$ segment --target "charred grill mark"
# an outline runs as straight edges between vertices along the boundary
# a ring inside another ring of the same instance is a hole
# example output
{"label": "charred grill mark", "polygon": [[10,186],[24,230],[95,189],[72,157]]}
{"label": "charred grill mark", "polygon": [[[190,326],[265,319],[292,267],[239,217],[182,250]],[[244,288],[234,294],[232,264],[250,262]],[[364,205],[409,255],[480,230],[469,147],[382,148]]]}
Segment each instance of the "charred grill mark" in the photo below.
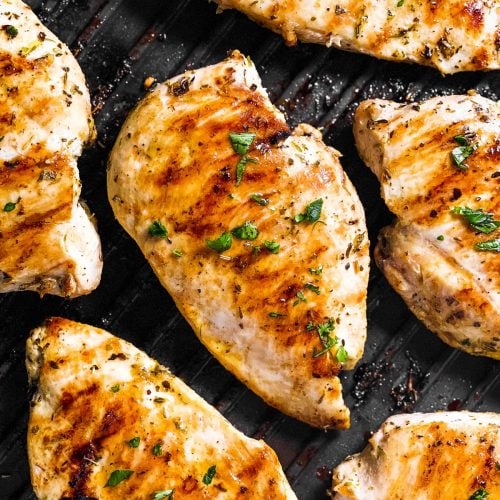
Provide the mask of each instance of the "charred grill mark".
{"label": "charred grill mark", "polygon": [[88,387],[75,393],[71,393],[66,391],[63,392],[60,403],[63,411],[67,411],[73,404],[78,399],[83,396],[90,396],[98,390],[98,386],[95,382]]}
{"label": "charred grill mark", "polygon": [[470,20],[470,24],[473,28],[478,29],[483,25],[483,20],[484,16],[483,9],[483,2],[479,0],[473,0],[468,2],[464,5],[463,10]]}
{"label": "charred grill mark", "polygon": [[71,498],[88,495],[87,482],[92,471],[93,464],[98,458],[98,452],[101,448],[100,444],[97,445],[91,442],[82,446],[73,452],[70,458],[71,463],[77,468],[71,476],[69,483],[69,485],[72,491],[64,493],[65,497],[70,494]]}

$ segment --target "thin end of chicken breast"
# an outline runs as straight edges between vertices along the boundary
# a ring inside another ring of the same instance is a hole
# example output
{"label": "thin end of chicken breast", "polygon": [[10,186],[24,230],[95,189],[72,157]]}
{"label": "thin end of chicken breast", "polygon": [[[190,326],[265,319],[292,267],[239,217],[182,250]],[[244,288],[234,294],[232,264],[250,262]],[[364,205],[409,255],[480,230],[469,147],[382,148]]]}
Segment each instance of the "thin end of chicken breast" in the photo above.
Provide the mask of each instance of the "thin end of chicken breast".
{"label": "thin end of chicken breast", "polygon": [[[42,327],[35,329],[27,340],[26,365],[30,381],[38,386],[31,403],[28,430],[28,450],[32,483],[37,497],[43,500],[61,498],[148,499],[161,492],[174,490],[175,497],[234,499],[242,497],[259,499],[296,500],[273,450],[263,442],[248,438],[237,430],[213,408],[164,367],[130,344],[102,330],[61,318],[50,318]],[[120,479],[116,484],[110,481],[118,475]]]}
{"label": "thin end of chicken breast", "polygon": [[497,471],[500,460],[500,416],[494,413],[457,412],[448,412],[401,414],[390,417],[370,439],[368,445],[361,453],[350,456],[333,470],[333,499],[338,500],[389,500],[413,498],[421,500],[463,498],[471,498],[478,489],[484,489],[492,499],[500,496],[500,476]]}
{"label": "thin end of chicken breast", "polygon": [[84,145],[95,139],[95,130],[90,108],[90,98],[81,69],[69,49],[41,24],[29,7],[19,0],[4,0],[0,6],[0,36],[1,40],[0,63],[0,177],[0,292],[31,290],[39,293],[73,297],[88,293],[99,285],[102,268],[100,242],[93,222],[79,202],[80,182],[76,163]]}

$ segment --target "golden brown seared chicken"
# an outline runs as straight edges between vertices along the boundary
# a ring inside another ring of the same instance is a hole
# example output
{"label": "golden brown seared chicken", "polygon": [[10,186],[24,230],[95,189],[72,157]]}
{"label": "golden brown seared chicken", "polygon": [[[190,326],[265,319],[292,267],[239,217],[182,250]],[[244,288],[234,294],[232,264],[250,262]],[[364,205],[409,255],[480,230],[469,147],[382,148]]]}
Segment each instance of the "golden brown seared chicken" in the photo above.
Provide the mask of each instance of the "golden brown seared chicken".
{"label": "golden brown seared chicken", "polygon": [[40,500],[67,498],[126,499],[132,500],[197,498],[240,499],[295,499],[275,454],[264,442],[248,438],[238,431],[214,409],[167,369],[130,344],[100,329],[60,318],[51,318],[40,328],[34,329],[27,343],[27,367],[30,379],[38,386],[32,401],[28,433],[28,449],[33,487]]}
{"label": "golden brown seared chicken", "polygon": [[363,53],[387,60],[412,62],[434,67],[444,74],[462,71],[500,69],[500,4],[495,0],[366,0],[362,1],[352,0],[214,0],[221,9],[236,8],[252,19],[282,35],[288,44],[294,44],[299,40],[333,46],[341,49]]}
{"label": "golden brown seared chicken", "polygon": [[464,412],[449,412],[402,414],[390,417],[370,439],[367,447],[360,453],[349,457],[333,470],[333,498],[337,500],[357,499],[362,500],[440,500],[493,499],[500,498],[500,415],[493,413]]}
{"label": "golden brown seared chicken", "polygon": [[291,135],[282,114],[271,105],[253,64],[236,51],[227,60],[216,65],[188,72],[159,86],[140,103],[125,122],[111,155],[108,177],[108,197],[118,219],[141,248],[155,272],[206,347],[227,368],[267,402],[287,414],[318,427],[349,427],[349,410],[344,406],[338,374],[342,368],[351,369],[362,354],[366,332],[366,293],[368,273],[368,242],[363,211],[355,190],[340,166],[338,152],[324,145],[317,129],[301,124]]}
{"label": "golden brown seared chicken", "polygon": [[81,70],[68,48],[40,23],[28,6],[18,0],[1,0],[0,5],[0,292],[27,290],[37,291],[40,295],[51,294],[72,297],[88,293],[99,284],[102,268],[100,242],[94,224],[83,206],[79,204],[80,186],[77,162],[84,144],[95,136],[88,91]]}
{"label": "golden brown seared chicken", "polygon": [[445,342],[468,353],[500,359],[500,186],[500,104],[477,95],[457,96],[434,98],[418,104],[403,105],[383,100],[363,101],[356,112],[354,130],[357,146],[361,156],[381,182],[382,195],[389,208],[398,218],[393,225],[382,230],[375,253],[376,261],[390,283],[403,298],[416,316]]}

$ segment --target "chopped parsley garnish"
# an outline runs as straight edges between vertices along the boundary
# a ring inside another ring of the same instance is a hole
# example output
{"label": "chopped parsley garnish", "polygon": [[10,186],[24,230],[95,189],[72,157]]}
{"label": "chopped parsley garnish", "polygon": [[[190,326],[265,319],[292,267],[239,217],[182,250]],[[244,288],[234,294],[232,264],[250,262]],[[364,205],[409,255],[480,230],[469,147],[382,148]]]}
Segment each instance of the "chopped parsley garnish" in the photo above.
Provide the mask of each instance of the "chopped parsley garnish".
{"label": "chopped parsley garnish", "polygon": [[119,392],[120,388],[120,385],[118,384],[116,384],[112,386],[110,390],[114,393]]}
{"label": "chopped parsley garnish", "polygon": [[16,27],[12,25],[7,25],[3,27],[4,30],[10,39],[11,39],[15,38],[18,34],[18,31]]}
{"label": "chopped parsley garnish", "polygon": [[43,42],[39,40],[35,40],[35,41],[28,45],[20,49],[19,54],[21,56],[25,57],[37,49],[42,43]]}
{"label": "chopped parsley garnish", "polygon": [[[296,295],[299,300],[303,302],[306,302],[307,300],[303,292],[301,291],[302,290],[298,291]],[[298,301],[297,302],[298,304]]]}
{"label": "chopped parsley garnish", "polygon": [[184,255],[183,251],[178,249],[174,249],[172,252],[173,255],[178,258],[183,256]]}
{"label": "chopped parsley garnish", "polygon": [[295,215],[294,219],[293,219],[296,223],[300,223],[304,221],[308,223],[313,223],[319,220],[323,204],[323,199],[321,198],[310,203],[306,208],[305,212]]}
{"label": "chopped parsley garnish", "polygon": [[[317,358],[329,352],[333,346],[337,345],[338,341],[337,337],[331,335],[335,328],[335,324],[333,319],[329,318],[327,322],[317,325],[310,321],[305,328],[309,331],[316,329],[322,345],[324,348],[319,351],[313,350],[313,358]],[[342,363],[348,359],[348,354],[343,344],[339,346],[336,354],[337,360]]]}
{"label": "chopped parsley garnish", "polygon": [[270,252],[274,254],[276,254],[278,253],[280,248],[280,244],[274,241],[265,240],[264,243],[265,248]]}
{"label": "chopped parsley garnish", "polygon": [[138,447],[140,443],[140,437],[137,436],[131,439],[127,442],[128,446],[132,448],[138,448]]}
{"label": "chopped parsley garnish", "polygon": [[398,0],[397,5],[397,7],[402,7],[404,5],[404,1],[406,0]]}
{"label": "chopped parsley garnish", "polygon": [[481,488],[477,490],[469,497],[469,500],[485,500],[488,495],[489,495],[488,491],[482,488]]}
{"label": "chopped parsley garnish", "polygon": [[3,209],[4,212],[9,212],[13,211],[16,207],[16,203],[11,202],[7,202],[9,203],[6,203]]}
{"label": "chopped parsley garnish", "polygon": [[285,317],[286,315],[282,313],[276,312],[269,312],[268,315],[269,317],[274,318],[278,318]]}
{"label": "chopped parsley garnish", "polygon": [[230,133],[229,136],[233,150],[240,155],[245,155],[249,150],[251,146],[255,139],[256,133],[247,133]]}
{"label": "chopped parsley garnish", "polygon": [[256,160],[247,156],[247,154],[251,146],[255,139],[255,133],[245,133],[230,133],[229,138],[231,142],[233,150],[241,156],[241,157],[236,167],[236,185],[239,186],[243,178],[243,175],[246,168],[246,164],[249,162],[256,162]]}
{"label": "chopped parsley garnish", "polygon": [[467,170],[468,166],[464,161],[479,147],[479,143],[471,144],[466,136],[458,135],[453,138],[460,146],[454,148],[451,153],[452,158],[454,161],[456,166],[461,170]]}
{"label": "chopped parsley garnish", "polygon": [[269,203],[269,199],[265,198],[261,195],[257,193],[250,195],[250,199],[256,203],[262,206],[267,206]]}
{"label": "chopped parsley garnish", "polygon": [[258,161],[255,159],[247,156],[243,156],[239,161],[236,167],[236,184],[238,187],[241,183],[246,167],[247,163],[255,163]]}
{"label": "chopped parsley garnish", "polygon": [[169,489],[167,490],[160,490],[153,493],[153,495],[152,500],[173,500],[174,496],[173,497],[175,489]]}
{"label": "chopped parsley garnish", "polygon": [[160,221],[156,220],[149,226],[148,231],[149,235],[153,237],[164,238],[168,237],[168,231],[167,229]]}
{"label": "chopped parsley garnish", "polygon": [[436,239],[439,241],[444,241],[444,236],[442,235],[438,235]]}
{"label": "chopped parsley garnish", "polygon": [[455,214],[462,215],[466,219],[470,226],[478,231],[488,234],[496,230],[500,225],[500,221],[493,220],[493,214],[485,212],[481,209],[477,210],[474,210],[468,207],[454,207],[451,211]]}
{"label": "chopped parsley garnish", "polygon": [[206,240],[206,245],[211,249],[219,253],[221,253],[231,248],[232,244],[232,236],[230,232],[224,232],[218,238],[211,240]]}
{"label": "chopped parsley garnish", "polygon": [[309,270],[310,274],[317,275],[321,275],[323,271],[323,265],[320,265],[316,268],[309,268]]}
{"label": "chopped parsley garnish", "polygon": [[231,231],[231,234],[239,239],[248,240],[254,240],[259,236],[259,232],[256,226],[250,221],[246,221],[242,225],[235,228]]}
{"label": "chopped parsley garnish", "polygon": [[203,477],[203,483],[206,485],[210,485],[216,473],[216,465],[213,465],[209,467],[207,471]]}
{"label": "chopped parsley garnish", "polygon": [[128,479],[133,474],[133,470],[123,470],[119,469],[112,472],[109,477],[105,485],[105,487],[113,487],[117,485],[123,481]]}
{"label": "chopped parsley garnish", "polygon": [[315,285],[312,283],[307,283],[303,286],[306,288],[314,292],[315,294],[320,295],[321,292],[319,287]]}
{"label": "chopped parsley garnish", "polygon": [[336,356],[338,361],[342,363],[346,362],[348,359],[348,354],[344,346],[345,345],[340,345],[337,351]]}
{"label": "chopped parsley garnish", "polygon": [[500,239],[496,239],[490,240],[477,243],[474,246],[475,249],[481,251],[487,251],[500,252]]}
{"label": "chopped parsley garnish", "polygon": [[155,456],[161,456],[162,454],[162,447],[161,443],[156,443],[152,448],[152,454]]}

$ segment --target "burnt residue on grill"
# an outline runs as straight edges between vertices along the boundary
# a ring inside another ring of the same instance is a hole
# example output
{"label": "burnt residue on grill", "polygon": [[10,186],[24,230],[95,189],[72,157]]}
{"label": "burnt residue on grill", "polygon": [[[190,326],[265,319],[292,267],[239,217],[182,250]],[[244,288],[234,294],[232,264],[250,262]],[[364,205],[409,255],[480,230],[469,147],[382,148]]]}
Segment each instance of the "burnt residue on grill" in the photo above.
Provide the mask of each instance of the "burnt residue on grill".
{"label": "burnt residue on grill", "polygon": [[428,374],[423,372],[418,361],[414,358],[410,352],[406,351],[404,356],[408,359],[409,363],[405,382],[397,385],[392,388],[390,394],[395,403],[395,410],[402,412],[411,412],[418,400],[428,378]]}
{"label": "burnt residue on grill", "polygon": [[351,393],[355,401],[354,406],[356,408],[364,404],[368,398],[372,395],[373,391],[381,387],[387,373],[394,368],[394,364],[391,359],[392,357],[392,352],[386,352],[384,358],[368,363],[362,363],[356,370],[354,374],[354,386]]}

